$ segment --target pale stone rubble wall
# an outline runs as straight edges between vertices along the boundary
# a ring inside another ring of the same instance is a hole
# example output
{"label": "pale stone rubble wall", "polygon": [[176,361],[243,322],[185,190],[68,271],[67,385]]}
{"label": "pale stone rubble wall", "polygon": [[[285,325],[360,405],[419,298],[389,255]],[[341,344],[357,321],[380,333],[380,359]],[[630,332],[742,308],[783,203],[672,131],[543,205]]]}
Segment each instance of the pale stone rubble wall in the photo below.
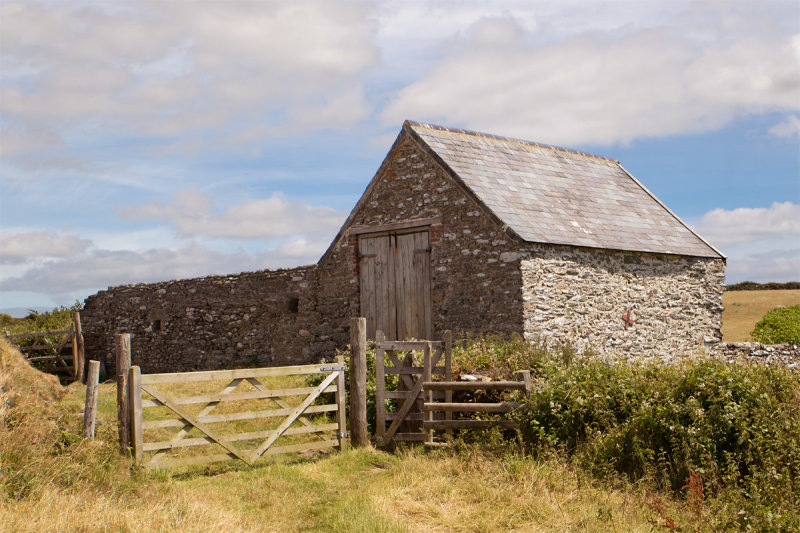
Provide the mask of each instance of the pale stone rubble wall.
{"label": "pale stone rubble wall", "polygon": [[723,342],[713,348],[713,354],[727,361],[743,360],[756,362],[768,365],[781,365],[795,369],[800,369],[800,345],[788,344],[765,345],[757,342]]}
{"label": "pale stone rubble wall", "polygon": [[[434,331],[520,333],[529,338],[542,337],[629,356],[658,357],[692,352],[719,341],[724,260],[591,249],[515,242],[411,137],[404,133],[381,168],[372,187],[350,222],[350,226],[373,226],[419,219],[436,220],[430,226],[433,315]],[[332,356],[347,345],[349,317],[359,315],[358,238],[346,230],[322,263],[306,267],[109,288],[87,299],[83,316],[87,353],[112,368],[114,333],[131,332],[133,361],[147,372],[308,363]],[[621,314],[631,310],[635,325],[625,330]]]}
{"label": "pale stone rubble wall", "polygon": [[[542,245],[530,245],[520,250],[520,265],[523,280],[524,332],[527,339],[543,338],[549,341],[571,343],[581,352],[590,350],[624,358],[653,357],[668,359],[687,356],[712,347],[721,340],[721,301],[724,288],[724,260],[716,259]],[[627,327],[623,316],[629,313],[634,323]]]}

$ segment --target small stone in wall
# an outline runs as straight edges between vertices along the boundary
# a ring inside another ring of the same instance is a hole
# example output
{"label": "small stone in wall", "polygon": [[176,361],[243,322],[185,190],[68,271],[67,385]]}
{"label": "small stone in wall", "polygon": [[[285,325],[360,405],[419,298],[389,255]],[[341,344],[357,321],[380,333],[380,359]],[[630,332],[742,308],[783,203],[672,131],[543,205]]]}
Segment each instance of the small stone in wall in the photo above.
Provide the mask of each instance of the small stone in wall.
{"label": "small stone in wall", "polygon": [[311,335],[311,334],[308,330],[302,329],[300,329],[298,333],[299,336],[304,337],[310,337]]}

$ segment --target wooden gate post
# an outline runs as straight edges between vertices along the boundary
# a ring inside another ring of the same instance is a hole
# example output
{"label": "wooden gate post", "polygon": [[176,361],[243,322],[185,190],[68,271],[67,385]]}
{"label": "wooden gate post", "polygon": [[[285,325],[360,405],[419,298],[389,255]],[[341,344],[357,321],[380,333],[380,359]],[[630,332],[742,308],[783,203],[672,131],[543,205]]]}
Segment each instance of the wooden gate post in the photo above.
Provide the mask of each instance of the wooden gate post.
{"label": "wooden gate post", "polygon": [[84,372],[85,362],[84,339],[82,334],[82,330],[79,311],[73,311],[73,355],[74,377],[84,383],[86,383],[86,377]]}
{"label": "wooden gate post", "polygon": [[142,461],[143,453],[142,397],[141,388],[141,378],[140,367],[136,366],[132,366],[128,372],[128,377],[130,433],[130,440],[133,458],[138,462]]}
{"label": "wooden gate post", "polygon": [[[345,407],[346,403],[344,370],[337,371],[336,382],[337,390],[335,394],[337,407],[337,423],[338,429],[337,433],[340,451],[345,451],[348,445],[346,429],[346,418]],[[344,367],[344,361],[342,356],[337,356],[336,362]]]}
{"label": "wooden gate post", "polygon": [[350,377],[350,412],[351,442],[354,447],[362,447],[367,445],[369,440],[367,429],[366,406],[366,320],[363,316],[358,318],[351,318],[350,327],[351,360]]}
{"label": "wooden gate post", "polygon": [[95,438],[95,428],[97,401],[99,380],[99,361],[94,360],[89,362],[88,377],[86,387],[86,392],[84,414],[84,437],[90,439]]}
{"label": "wooden gate post", "polygon": [[376,358],[376,396],[375,400],[376,404],[376,441],[382,444],[386,444],[383,441],[386,430],[385,421],[385,372],[384,363],[385,352],[381,344],[386,339],[382,330],[377,330],[375,334]]}
{"label": "wooden gate post", "polygon": [[130,419],[128,405],[128,372],[131,366],[130,333],[116,334],[116,367],[119,440],[121,453],[127,453],[130,442]]}

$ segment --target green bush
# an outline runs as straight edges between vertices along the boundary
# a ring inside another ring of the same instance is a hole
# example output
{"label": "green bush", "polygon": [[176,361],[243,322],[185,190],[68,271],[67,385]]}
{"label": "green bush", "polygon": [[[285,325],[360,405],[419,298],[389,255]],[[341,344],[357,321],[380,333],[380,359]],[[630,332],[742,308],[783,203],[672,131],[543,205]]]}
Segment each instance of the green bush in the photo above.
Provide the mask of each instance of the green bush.
{"label": "green bush", "polygon": [[748,364],[731,365],[713,360],[687,362],[674,366],[656,364],[611,366],[590,360],[571,365],[546,367],[547,374],[529,400],[529,410],[517,414],[524,440],[535,453],[561,449],[582,467],[599,476],[625,475],[634,480],[644,479],[679,493],[692,475],[700,474],[707,488],[730,506],[736,507],[736,513],[728,513],[726,527],[760,524],[768,529],[778,526],[776,530],[800,528],[800,398],[800,375],[789,370]]}
{"label": "green bush", "polygon": [[787,343],[800,344],[800,305],[785,307],[780,307],[773,309],[766,313],[762,319],[757,323],[751,334],[752,338],[756,341],[765,344],[776,344]]}

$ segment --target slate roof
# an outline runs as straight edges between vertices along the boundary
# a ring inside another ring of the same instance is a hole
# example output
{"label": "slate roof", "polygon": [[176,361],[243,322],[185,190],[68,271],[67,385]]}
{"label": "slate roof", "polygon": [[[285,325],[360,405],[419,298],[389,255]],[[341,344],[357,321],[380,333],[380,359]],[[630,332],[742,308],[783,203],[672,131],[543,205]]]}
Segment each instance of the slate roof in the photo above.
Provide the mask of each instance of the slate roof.
{"label": "slate roof", "polygon": [[491,215],[524,241],[635,251],[641,251],[705,257],[725,257],[694,232],[632,176],[616,160],[577,151],[483,133],[407,121],[403,128],[430,150],[429,151]]}

